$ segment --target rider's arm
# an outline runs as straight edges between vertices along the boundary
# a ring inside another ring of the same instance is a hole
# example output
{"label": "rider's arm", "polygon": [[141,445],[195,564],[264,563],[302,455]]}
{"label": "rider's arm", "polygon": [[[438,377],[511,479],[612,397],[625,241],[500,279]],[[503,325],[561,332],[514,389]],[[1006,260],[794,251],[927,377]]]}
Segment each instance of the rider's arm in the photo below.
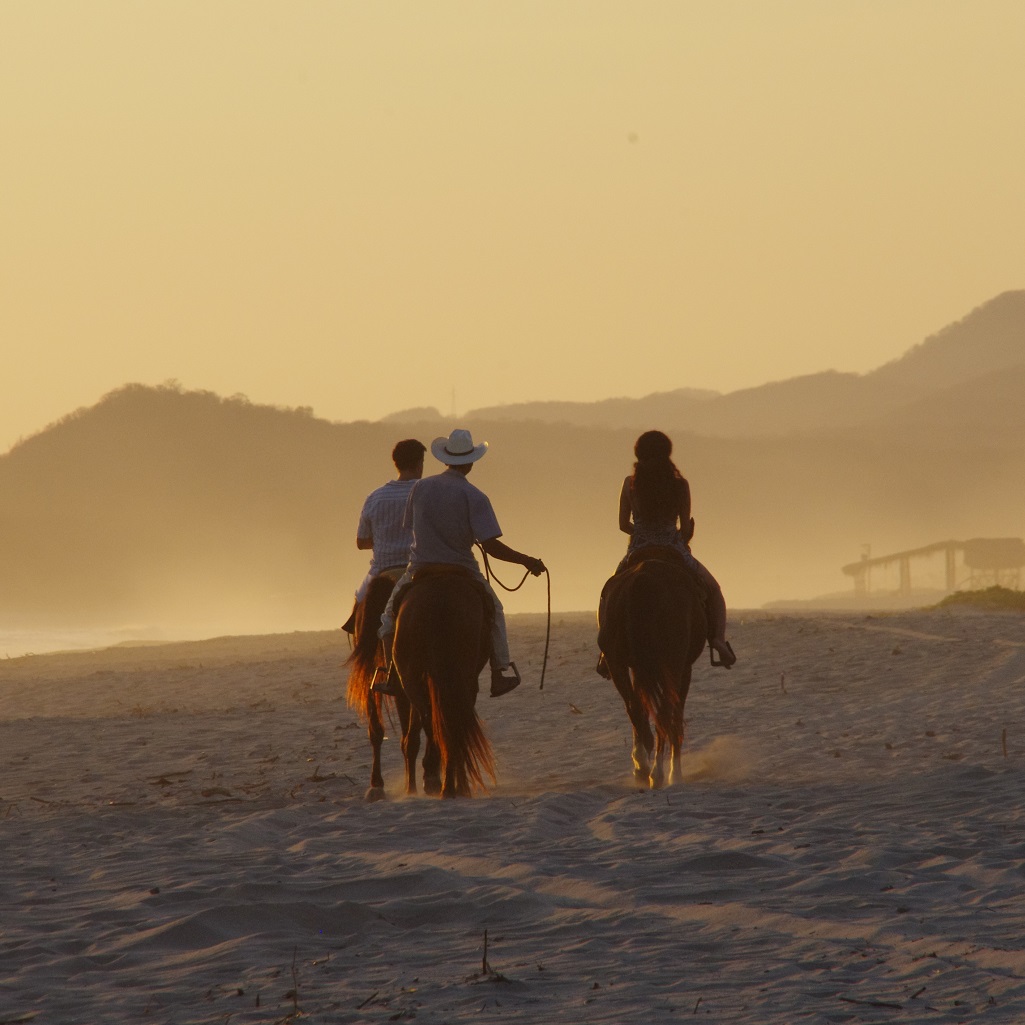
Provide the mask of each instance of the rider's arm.
{"label": "rider's arm", "polygon": [[619,500],[619,524],[620,530],[628,534],[633,534],[632,509],[630,498],[630,477],[625,477]]}
{"label": "rider's arm", "polygon": [[359,550],[369,550],[373,548],[373,534],[371,510],[372,495],[363,504],[357,526],[356,545]]}
{"label": "rider's arm", "polygon": [[544,565],[542,561],[516,551],[512,549],[497,537],[480,542],[482,548],[486,554],[500,560],[524,566],[535,576],[544,571]]}
{"label": "rider's arm", "polygon": [[685,542],[689,543],[693,535],[694,529],[694,524],[691,514],[691,500],[689,484],[685,478],[681,478],[678,487],[678,508],[677,512],[679,519],[681,536]]}

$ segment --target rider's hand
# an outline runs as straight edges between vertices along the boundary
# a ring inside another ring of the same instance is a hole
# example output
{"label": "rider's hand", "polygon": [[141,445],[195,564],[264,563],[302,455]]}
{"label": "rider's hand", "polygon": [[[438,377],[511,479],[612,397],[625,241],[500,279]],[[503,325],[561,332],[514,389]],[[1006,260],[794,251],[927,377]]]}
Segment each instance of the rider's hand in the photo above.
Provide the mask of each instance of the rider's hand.
{"label": "rider's hand", "polygon": [[526,567],[531,574],[535,576],[539,576],[547,570],[541,559],[531,559],[526,563]]}

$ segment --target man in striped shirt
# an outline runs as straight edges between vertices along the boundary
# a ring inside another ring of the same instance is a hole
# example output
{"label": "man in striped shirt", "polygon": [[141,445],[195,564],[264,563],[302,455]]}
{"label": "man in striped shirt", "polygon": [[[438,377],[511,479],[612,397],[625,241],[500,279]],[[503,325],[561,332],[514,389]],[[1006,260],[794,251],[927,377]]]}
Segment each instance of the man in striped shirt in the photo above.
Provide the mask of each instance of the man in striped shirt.
{"label": "man in striped shirt", "polygon": [[398,472],[397,477],[372,492],[365,500],[358,523],[356,542],[358,549],[373,551],[367,575],[356,590],[353,612],[342,629],[353,634],[355,627],[355,610],[365,594],[373,577],[388,569],[404,571],[408,563],[412,532],[411,528],[403,525],[407,500],[413,485],[423,476],[425,446],[417,439],[406,439],[397,443],[392,452],[392,459]]}

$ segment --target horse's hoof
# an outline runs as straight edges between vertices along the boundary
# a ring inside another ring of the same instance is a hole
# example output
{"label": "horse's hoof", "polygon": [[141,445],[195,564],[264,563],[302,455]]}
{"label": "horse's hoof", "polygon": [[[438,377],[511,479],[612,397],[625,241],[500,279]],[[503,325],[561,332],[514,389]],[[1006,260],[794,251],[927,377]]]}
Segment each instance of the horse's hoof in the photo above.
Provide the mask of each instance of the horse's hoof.
{"label": "horse's hoof", "polygon": [[384,800],[386,798],[384,787],[372,786],[366,791],[364,801],[373,803]]}
{"label": "horse's hoof", "polygon": [[442,794],[442,786],[440,782],[424,780],[424,793],[429,796],[437,796]]}

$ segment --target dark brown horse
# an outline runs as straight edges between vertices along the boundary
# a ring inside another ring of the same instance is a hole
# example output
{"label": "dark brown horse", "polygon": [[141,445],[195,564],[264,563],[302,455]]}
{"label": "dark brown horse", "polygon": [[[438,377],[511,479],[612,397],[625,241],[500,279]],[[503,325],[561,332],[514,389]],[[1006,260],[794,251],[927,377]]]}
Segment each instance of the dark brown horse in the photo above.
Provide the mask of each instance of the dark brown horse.
{"label": "dark brown horse", "polygon": [[486,776],[495,779],[492,749],[475,708],[479,675],[490,655],[491,617],[486,595],[473,578],[456,567],[444,567],[435,572],[429,568],[419,572],[403,598],[397,615],[393,654],[403,687],[412,707],[403,743],[408,782],[412,778],[419,747],[419,731],[422,725],[427,739],[424,761],[425,792],[428,788],[429,767],[440,781],[442,767],[445,781],[439,788],[443,797],[470,796],[474,789],[484,789]]}
{"label": "dark brown horse", "polygon": [[616,687],[623,699],[633,728],[633,760],[635,777],[658,789],[666,783],[666,757],[670,759],[668,782],[677,783],[681,778],[679,761],[684,729],[684,708],[690,684],[692,667],[706,644],[707,625],[701,588],[672,549],[642,549],[633,563],[610,579],[606,585],[603,616],[599,628],[599,641]]}
{"label": "dark brown horse", "polygon": [[350,668],[347,690],[347,703],[366,721],[373,754],[370,786],[365,796],[368,801],[382,800],[385,796],[381,762],[381,751],[384,735],[382,712],[385,701],[393,701],[404,736],[409,718],[409,702],[404,696],[392,699],[372,692],[370,688],[376,668],[384,659],[382,647],[377,635],[381,617],[397,578],[388,574],[381,574],[371,580],[366,595],[355,611],[355,629],[353,650],[347,662]]}

